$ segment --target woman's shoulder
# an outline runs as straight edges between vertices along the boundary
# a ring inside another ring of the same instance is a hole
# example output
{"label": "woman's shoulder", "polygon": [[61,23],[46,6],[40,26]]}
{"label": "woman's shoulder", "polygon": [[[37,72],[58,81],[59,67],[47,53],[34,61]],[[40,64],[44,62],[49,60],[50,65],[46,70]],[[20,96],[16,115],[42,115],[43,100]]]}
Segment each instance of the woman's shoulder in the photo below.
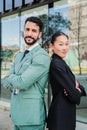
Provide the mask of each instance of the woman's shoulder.
{"label": "woman's shoulder", "polygon": [[65,70],[67,65],[66,64],[64,60],[58,56],[56,55],[54,55],[52,56],[51,65],[50,64],[51,68],[58,69],[60,69],[64,71]]}
{"label": "woman's shoulder", "polygon": [[55,64],[59,63],[57,64],[65,64],[65,62],[62,58],[55,54],[52,55],[51,63]]}

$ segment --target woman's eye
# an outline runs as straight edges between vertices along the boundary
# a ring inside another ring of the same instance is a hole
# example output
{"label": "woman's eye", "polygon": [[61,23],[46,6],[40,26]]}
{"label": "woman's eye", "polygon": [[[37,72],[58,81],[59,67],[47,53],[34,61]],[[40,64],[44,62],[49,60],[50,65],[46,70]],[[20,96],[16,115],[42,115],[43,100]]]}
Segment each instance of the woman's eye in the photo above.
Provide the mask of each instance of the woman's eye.
{"label": "woman's eye", "polygon": [[61,46],[64,44],[60,43],[58,44]]}

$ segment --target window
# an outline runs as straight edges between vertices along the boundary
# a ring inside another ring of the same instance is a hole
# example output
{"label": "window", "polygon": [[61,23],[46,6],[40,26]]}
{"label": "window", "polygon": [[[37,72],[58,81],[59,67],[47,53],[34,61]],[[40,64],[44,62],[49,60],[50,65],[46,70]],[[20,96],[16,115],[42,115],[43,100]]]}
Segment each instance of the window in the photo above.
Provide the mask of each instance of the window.
{"label": "window", "polygon": [[[73,72],[73,73],[78,74],[87,74],[87,42],[86,43],[87,39],[87,19],[85,11],[86,13],[87,11],[87,1],[78,3],[77,1],[69,1],[68,4],[66,0],[62,1],[54,2],[54,8],[50,8],[49,13],[49,31],[51,36],[55,31],[59,30],[63,31],[69,35],[70,43],[70,50],[66,58],[66,60],[68,64],[71,68]],[[84,23],[85,21],[85,25]]]}
{"label": "window", "polygon": [[[2,31],[2,38],[1,36],[2,42],[1,40],[2,50],[1,55],[2,61],[1,78],[2,78],[6,75],[9,70],[11,66],[15,55],[20,49],[19,30],[19,19],[18,15],[14,15],[6,17],[5,17],[1,19],[1,24],[2,28],[1,33]],[[4,98],[8,99],[10,98],[10,94],[8,93],[10,93],[7,89],[3,88],[1,88],[1,97]]]}
{"label": "window", "polygon": [[[54,8],[51,8],[49,12],[50,12],[50,16],[49,27],[51,31],[50,32],[50,36],[52,31],[53,33],[57,30],[61,30],[68,34],[69,35],[70,49],[69,53],[68,54],[66,59],[67,63],[71,68],[77,79],[84,87],[87,94],[87,30],[86,32],[87,28],[87,1],[78,2],[77,0],[73,1],[74,0],[69,0],[67,4],[67,0],[56,2],[54,2]],[[76,117],[78,121],[82,122],[87,123],[87,113],[86,115],[87,107],[87,96],[81,98],[81,101],[79,106],[75,106],[77,107],[76,113],[77,111],[77,115]],[[57,24],[58,22],[58,26]]]}
{"label": "window", "polygon": [[25,0],[25,5],[28,4],[33,4],[31,3],[35,0]]}
{"label": "window", "polygon": [[5,0],[5,11],[11,10],[12,8],[12,0]]}
{"label": "window", "polygon": [[22,6],[22,0],[14,0],[14,8]]}
{"label": "window", "polygon": [[0,0],[0,12],[3,12],[3,0]]}
{"label": "window", "polygon": [[[87,17],[85,12],[87,9],[87,1],[85,2],[81,2],[77,4],[70,4],[69,9],[69,20],[71,24],[70,27],[69,31],[70,43],[71,49],[67,58],[68,60],[68,62],[72,69],[75,74],[87,74],[87,48],[86,50],[87,46],[87,30],[86,32],[87,28]],[[84,23],[85,21],[85,25]]]}

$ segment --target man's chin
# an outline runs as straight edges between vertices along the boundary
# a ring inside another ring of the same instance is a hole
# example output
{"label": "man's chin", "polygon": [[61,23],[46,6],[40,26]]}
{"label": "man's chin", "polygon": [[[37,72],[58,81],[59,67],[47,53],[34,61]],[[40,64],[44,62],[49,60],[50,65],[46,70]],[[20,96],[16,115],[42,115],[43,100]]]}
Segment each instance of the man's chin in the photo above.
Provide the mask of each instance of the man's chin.
{"label": "man's chin", "polygon": [[33,43],[26,42],[26,44],[30,46],[35,44],[35,42]]}

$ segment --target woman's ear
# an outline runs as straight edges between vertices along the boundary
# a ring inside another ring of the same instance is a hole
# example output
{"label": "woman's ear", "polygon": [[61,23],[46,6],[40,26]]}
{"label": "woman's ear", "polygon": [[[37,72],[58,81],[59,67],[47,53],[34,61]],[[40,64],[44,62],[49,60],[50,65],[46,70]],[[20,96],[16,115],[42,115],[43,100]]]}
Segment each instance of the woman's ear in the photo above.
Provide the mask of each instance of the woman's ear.
{"label": "woman's ear", "polygon": [[53,50],[53,44],[51,42],[49,47]]}
{"label": "woman's ear", "polygon": [[49,48],[49,52],[50,58],[52,56],[53,52],[53,45],[54,44],[50,43]]}

